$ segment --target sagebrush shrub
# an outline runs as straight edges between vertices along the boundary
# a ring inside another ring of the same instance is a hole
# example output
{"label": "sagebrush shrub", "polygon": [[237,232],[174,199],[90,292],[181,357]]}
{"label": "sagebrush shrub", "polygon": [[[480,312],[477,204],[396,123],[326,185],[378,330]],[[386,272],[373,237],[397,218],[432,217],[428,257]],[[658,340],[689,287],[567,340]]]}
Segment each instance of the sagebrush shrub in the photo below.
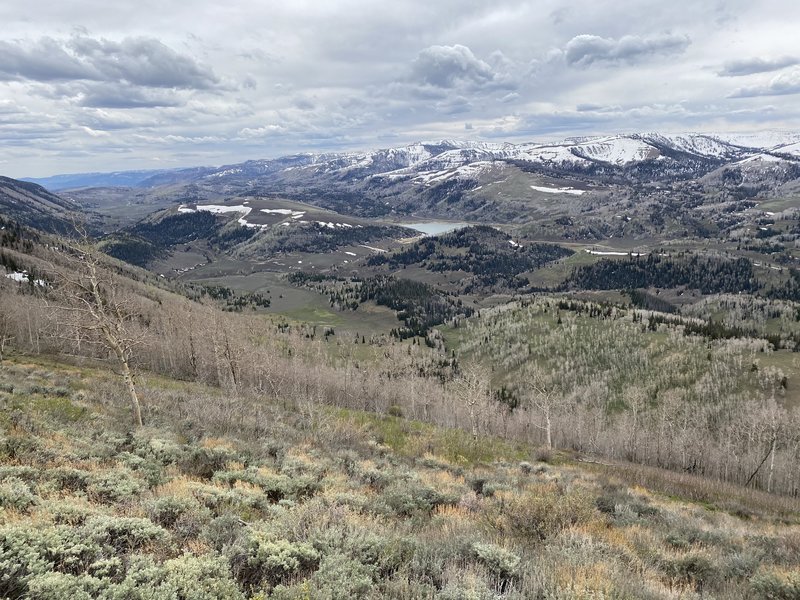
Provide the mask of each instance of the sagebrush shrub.
{"label": "sagebrush shrub", "polygon": [[167,529],[173,529],[181,518],[185,515],[193,513],[199,517],[201,513],[208,515],[207,510],[204,511],[199,502],[193,498],[186,498],[171,496],[165,496],[150,501],[146,504],[146,508],[148,516],[153,522]]}
{"label": "sagebrush shrub", "polygon": [[228,462],[236,459],[235,453],[225,448],[203,448],[193,447],[179,460],[178,464],[182,472],[187,475],[204,479],[211,479],[216,471],[222,470]]}
{"label": "sagebrush shrub", "polygon": [[775,573],[760,573],[751,579],[750,584],[751,591],[756,599],[761,600],[796,600],[800,599],[800,576],[796,573],[786,576],[781,576]]}
{"label": "sagebrush shrub", "polygon": [[245,589],[256,589],[265,585],[274,586],[300,574],[310,572],[318,563],[321,554],[310,544],[303,542],[294,542],[284,539],[272,540],[267,532],[253,531],[236,546],[229,548],[230,560],[234,576]]}
{"label": "sagebrush shrub", "polygon": [[9,477],[0,482],[0,508],[13,509],[19,511],[26,511],[38,502],[38,498],[31,490],[28,484],[24,481],[16,477]]}
{"label": "sagebrush shrub", "polygon": [[90,481],[90,473],[86,471],[70,467],[58,467],[49,469],[45,473],[45,478],[54,483],[59,489],[72,492],[86,490]]}
{"label": "sagebrush shrub", "polygon": [[342,555],[335,554],[326,556],[322,559],[318,570],[312,577],[316,589],[313,597],[322,600],[352,600],[372,597],[375,570],[373,566],[367,565]]}
{"label": "sagebrush shrub", "polygon": [[531,493],[516,495],[494,504],[497,521],[509,535],[541,541],[572,525],[588,522],[595,511],[592,500],[587,494],[578,491],[565,493],[554,486],[541,486],[541,488]]}
{"label": "sagebrush shrub", "polygon": [[714,583],[720,575],[719,567],[707,556],[699,553],[690,553],[681,556],[665,558],[661,560],[661,568],[668,578],[681,584],[693,586],[697,591],[701,591],[710,584]]}
{"label": "sagebrush shrub", "polygon": [[140,548],[149,542],[162,541],[167,538],[166,531],[149,520],[140,518],[107,516],[103,515],[89,518],[81,531],[87,538],[115,553],[126,553]]}
{"label": "sagebrush shrub", "polygon": [[90,497],[98,502],[112,504],[130,500],[139,495],[143,489],[142,482],[127,468],[119,467],[112,470],[91,474],[87,488]]}
{"label": "sagebrush shrub", "polygon": [[38,480],[39,472],[38,470],[29,466],[10,465],[6,466],[0,466],[0,481],[10,478],[14,478],[22,480],[29,483],[33,483]]}
{"label": "sagebrush shrub", "polygon": [[163,566],[164,575],[163,580],[156,586],[154,597],[159,600],[213,600],[224,599],[236,600],[244,598],[231,575],[227,562],[221,557],[185,555],[174,559],[166,561]]}
{"label": "sagebrush shrub", "polygon": [[516,577],[521,560],[519,556],[512,552],[506,549],[496,545],[487,543],[474,543],[472,549],[479,563],[486,567],[491,574],[502,580],[507,580]]}
{"label": "sagebrush shrub", "polygon": [[202,538],[209,544],[218,551],[237,542],[246,534],[245,529],[246,524],[237,516],[233,514],[224,514],[212,520],[204,529],[202,533]]}
{"label": "sagebrush shrub", "polygon": [[428,486],[414,481],[410,482],[395,482],[384,491],[379,498],[378,508],[379,512],[393,513],[398,516],[407,517],[417,514],[429,514],[436,506],[449,505],[456,505],[460,499],[454,496],[443,494]]}

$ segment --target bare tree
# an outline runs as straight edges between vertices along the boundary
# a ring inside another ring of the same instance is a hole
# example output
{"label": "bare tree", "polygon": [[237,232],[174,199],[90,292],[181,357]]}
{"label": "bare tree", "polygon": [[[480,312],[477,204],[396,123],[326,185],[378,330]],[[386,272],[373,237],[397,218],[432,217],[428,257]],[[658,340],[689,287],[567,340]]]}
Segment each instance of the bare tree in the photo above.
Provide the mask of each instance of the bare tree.
{"label": "bare tree", "polygon": [[454,381],[455,389],[460,399],[467,408],[471,432],[474,440],[478,438],[480,425],[490,401],[490,379],[488,373],[480,367],[471,367],[464,372],[462,377]]}
{"label": "bare tree", "polygon": [[4,358],[7,345],[14,341],[15,337],[13,334],[13,323],[11,315],[4,309],[7,307],[0,307],[0,362],[2,362]]}
{"label": "bare tree", "polygon": [[540,414],[541,422],[534,425],[545,433],[546,448],[553,449],[553,421],[559,411],[565,403],[564,397],[554,381],[546,376],[543,369],[531,363],[525,370],[521,387],[527,391],[526,396],[529,403],[534,410]]}
{"label": "bare tree", "polygon": [[91,245],[84,231],[76,226],[81,236],[79,241],[68,244],[64,258],[69,268],[52,268],[52,274],[54,282],[51,297],[55,299],[55,309],[66,317],[58,324],[65,325],[78,342],[100,344],[113,355],[128,394],[135,426],[142,427],[141,408],[132,368],[134,349],[142,341],[133,324],[139,315],[133,306],[131,294],[126,294],[117,279],[108,268],[104,268],[98,254]]}

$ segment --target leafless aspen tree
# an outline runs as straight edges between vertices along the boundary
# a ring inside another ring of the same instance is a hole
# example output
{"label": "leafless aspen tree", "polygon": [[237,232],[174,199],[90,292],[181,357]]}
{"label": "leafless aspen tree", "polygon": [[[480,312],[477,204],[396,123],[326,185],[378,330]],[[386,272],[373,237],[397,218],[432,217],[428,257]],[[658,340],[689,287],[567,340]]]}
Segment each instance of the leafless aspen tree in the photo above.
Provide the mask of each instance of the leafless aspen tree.
{"label": "leafless aspen tree", "polygon": [[490,383],[488,374],[482,368],[472,367],[465,372],[462,377],[454,381],[456,393],[467,409],[471,432],[473,439],[477,440],[481,421],[490,401]]}
{"label": "leafless aspen tree", "polygon": [[55,303],[54,309],[64,317],[58,325],[65,326],[78,342],[102,345],[113,355],[120,375],[124,382],[129,398],[135,426],[142,427],[141,407],[131,366],[135,347],[142,341],[133,324],[138,315],[132,304],[130,296],[126,294],[113,274],[102,266],[99,255],[92,247],[83,231],[78,227],[81,237],[79,241],[69,244],[65,256],[67,267],[54,267],[52,271],[53,287],[51,296]]}
{"label": "leafless aspen tree", "polygon": [[552,380],[548,378],[540,367],[532,364],[525,371],[522,378],[521,387],[526,393],[526,398],[531,407],[541,416],[541,422],[534,425],[544,432],[547,449],[553,449],[553,421],[559,411],[563,406],[565,402],[563,395]]}

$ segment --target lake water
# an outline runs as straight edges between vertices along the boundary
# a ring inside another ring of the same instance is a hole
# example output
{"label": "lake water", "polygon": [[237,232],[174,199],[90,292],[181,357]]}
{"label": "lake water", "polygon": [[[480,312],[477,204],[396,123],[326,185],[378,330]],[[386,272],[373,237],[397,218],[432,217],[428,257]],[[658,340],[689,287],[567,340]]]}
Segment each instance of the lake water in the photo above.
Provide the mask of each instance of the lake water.
{"label": "lake water", "polygon": [[399,225],[417,230],[429,236],[443,234],[458,229],[469,226],[469,223],[461,223],[434,221],[429,222],[405,223],[396,223]]}

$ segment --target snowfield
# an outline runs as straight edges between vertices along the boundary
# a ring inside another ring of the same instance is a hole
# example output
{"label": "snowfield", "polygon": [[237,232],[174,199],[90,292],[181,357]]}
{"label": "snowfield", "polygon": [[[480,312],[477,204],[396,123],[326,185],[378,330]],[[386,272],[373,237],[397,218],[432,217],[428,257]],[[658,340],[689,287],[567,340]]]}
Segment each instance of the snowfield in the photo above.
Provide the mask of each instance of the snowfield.
{"label": "snowfield", "polygon": [[643,256],[643,253],[633,252],[609,251],[604,251],[585,249],[585,253],[586,252],[592,255],[605,256],[631,256],[636,257]]}
{"label": "snowfield", "polygon": [[[29,281],[28,271],[15,271],[10,273],[6,273],[6,277],[14,281],[22,283],[28,283]],[[35,286],[44,287],[46,286],[46,281],[39,279],[35,279],[33,282]]]}
{"label": "snowfield", "polygon": [[580,196],[586,193],[586,190],[580,190],[569,187],[553,188],[540,186],[530,185],[531,189],[542,192],[546,193],[557,194],[567,194]]}
{"label": "snowfield", "polygon": [[238,223],[244,227],[253,228],[264,228],[269,226],[265,224],[257,224],[249,223],[246,218],[252,210],[252,207],[241,205],[228,206],[220,205],[199,205],[194,209],[181,205],[177,211],[181,213],[188,213],[200,211],[210,212],[214,214],[222,214],[234,212],[243,213],[242,217],[238,219]]}

